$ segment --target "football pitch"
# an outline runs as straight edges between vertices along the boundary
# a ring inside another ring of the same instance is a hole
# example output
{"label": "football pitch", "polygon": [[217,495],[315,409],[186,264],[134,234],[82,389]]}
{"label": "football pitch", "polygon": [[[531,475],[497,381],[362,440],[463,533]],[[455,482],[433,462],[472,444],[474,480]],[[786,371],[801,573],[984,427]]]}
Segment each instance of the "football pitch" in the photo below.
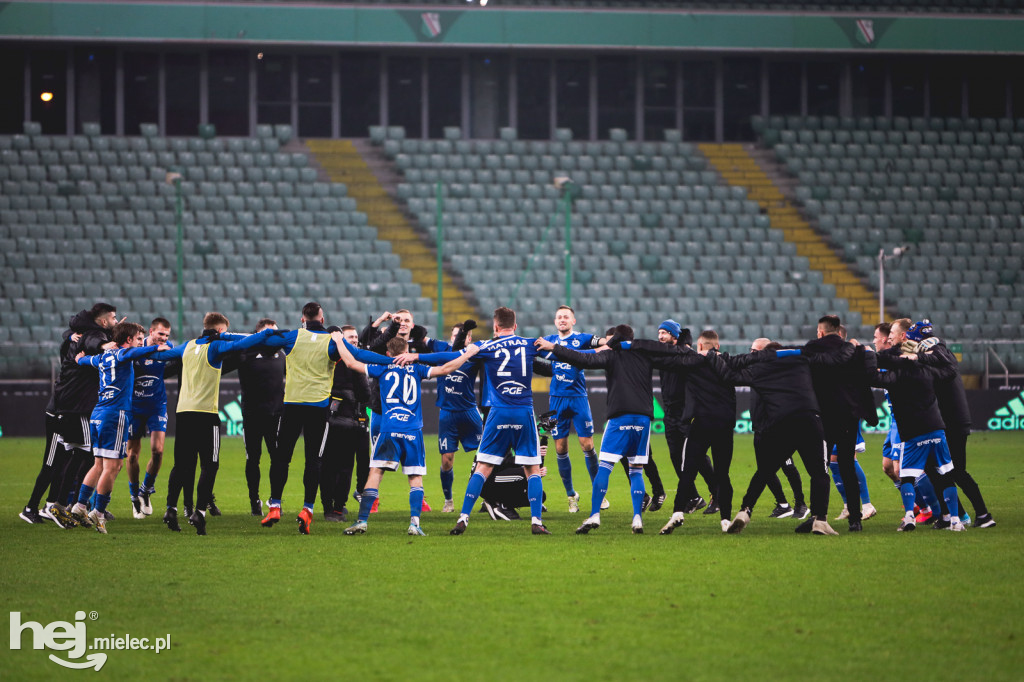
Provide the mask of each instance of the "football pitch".
{"label": "football pitch", "polygon": [[[324,523],[318,506],[311,536],[300,536],[293,520],[301,501],[301,444],[291,466],[282,524],[266,530],[248,512],[241,438],[224,439],[215,493],[224,516],[209,519],[207,537],[169,532],[160,520],[174,440],[170,439],[151,518],[132,520],[125,471],[117,479],[107,537],[86,529],[31,526],[18,518],[41,462],[43,439],[0,439],[3,559],[0,595],[5,611],[20,613],[20,648],[0,656],[0,680],[102,679],[119,680],[448,680],[869,680],[1020,680],[1024,672],[1024,629],[1023,434],[976,433],[969,440],[969,462],[998,526],[955,533],[921,528],[913,533],[895,533],[902,512],[898,493],[881,472],[881,437],[869,436],[862,461],[878,516],[865,522],[862,534],[847,534],[845,521],[831,521],[840,537],[797,535],[793,519],[770,519],[772,496],[762,497],[749,527],[740,535],[722,534],[717,515],[692,514],[670,537],[656,534],[669,515],[675,482],[663,438],[655,438],[656,457],[670,495],[668,507],[645,518],[647,534],[631,535],[627,477],[615,470],[601,528],[584,537],[572,534],[589,510],[590,490],[578,445],[572,444],[576,485],[582,496],[580,514],[569,514],[554,464],[545,480],[550,536],[531,536],[528,521],[497,522],[475,512],[465,536],[448,536],[457,515],[442,513],[437,454],[428,452],[427,501],[436,509],[422,516],[427,537],[408,537],[408,484],[399,473],[384,476],[381,505],[365,536],[343,536],[344,525]],[[65,620],[92,646],[95,638],[167,638],[168,650],[110,650],[100,672],[64,670],[47,655],[82,663],[92,652],[34,649],[31,621],[45,626]],[[753,470],[751,437],[737,436],[732,478],[738,503]],[[457,454],[455,496],[459,505],[468,475],[468,456]],[[833,487],[829,519],[842,505]],[[266,496],[269,462],[264,455],[262,488]]]}

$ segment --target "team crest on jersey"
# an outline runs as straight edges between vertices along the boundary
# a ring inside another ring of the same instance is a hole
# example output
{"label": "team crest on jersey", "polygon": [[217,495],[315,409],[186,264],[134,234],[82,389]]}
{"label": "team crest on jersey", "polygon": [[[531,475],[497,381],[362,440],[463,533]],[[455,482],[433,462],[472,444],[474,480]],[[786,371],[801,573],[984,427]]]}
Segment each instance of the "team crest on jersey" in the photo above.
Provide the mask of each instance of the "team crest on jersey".
{"label": "team crest on jersey", "polygon": [[150,365],[152,365],[154,361],[151,359],[145,359],[143,364],[147,366]]}
{"label": "team crest on jersey", "polygon": [[580,343],[578,339],[573,339],[571,343],[572,346],[575,347],[579,347]]}

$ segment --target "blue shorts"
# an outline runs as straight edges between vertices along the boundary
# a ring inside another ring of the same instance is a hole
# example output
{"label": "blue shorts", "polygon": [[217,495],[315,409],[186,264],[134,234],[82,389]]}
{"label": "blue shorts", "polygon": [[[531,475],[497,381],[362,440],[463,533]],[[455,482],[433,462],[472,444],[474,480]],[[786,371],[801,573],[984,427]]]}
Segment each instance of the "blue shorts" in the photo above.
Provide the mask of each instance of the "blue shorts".
{"label": "blue shorts", "polygon": [[371,411],[369,424],[370,430],[371,448],[375,444],[380,434],[381,424],[383,418],[381,414]]}
{"label": "blue shorts", "polygon": [[622,457],[626,457],[630,464],[642,465],[647,463],[649,458],[650,418],[643,415],[621,415],[610,420],[606,423],[602,439],[599,460],[607,462],[618,462]]}
{"label": "blue shorts", "polygon": [[167,412],[166,405],[161,405],[146,409],[133,409],[131,427],[132,434],[136,437],[141,438],[147,433],[162,432],[166,432],[167,428]]}
{"label": "blue shorts", "polygon": [[560,397],[556,396],[549,399],[549,408],[556,411],[557,423],[550,435],[556,439],[563,439],[568,437],[571,424],[579,437],[592,437],[594,432],[593,419],[587,396],[576,396]]}
{"label": "blue shorts", "polygon": [[113,411],[93,412],[90,418],[90,433],[93,456],[112,459],[120,459],[126,457],[126,445],[131,436],[131,419],[128,412],[121,410]]}
{"label": "blue shorts", "polygon": [[479,412],[474,408],[467,410],[454,411],[441,409],[439,419],[438,448],[440,453],[451,453],[456,451],[461,443],[464,452],[470,452],[475,450],[479,447],[483,429],[483,424]]}
{"label": "blue shorts", "polygon": [[893,421],[883,444],[882,452],[883,458],[895,460],[899,460],[899,452],[896,446],[900,443],[899,434],[894,421]]}
{"label": "blue shorts", "polygon": [[541,465],[541,458],[539,454],[539,438],[532,408],[491,408],[484,427],[482,439],[477,456],[478,461],[494,465],[498,465],[502,463],[506,451],[510,448],[515,452],[515,463],[519,465]]}
{"label": "blue shorts", "polygon": [[375,443],[369,467],[396,471],[401,463],[403,473],[408,476],[426,475],[425,454],[422,432],[404,432],[388,431],[380,434]]}
{"label": "blue shorts", "polygon": [[894,449],[900,452],[900,476],[916,478],[924,473],[925,466],[930,456],[934,458],[938,473],[945,474],[952,470],[953,466],[944,430],[937,430],[932,432],[924,434],[913,439],[896,445]]}

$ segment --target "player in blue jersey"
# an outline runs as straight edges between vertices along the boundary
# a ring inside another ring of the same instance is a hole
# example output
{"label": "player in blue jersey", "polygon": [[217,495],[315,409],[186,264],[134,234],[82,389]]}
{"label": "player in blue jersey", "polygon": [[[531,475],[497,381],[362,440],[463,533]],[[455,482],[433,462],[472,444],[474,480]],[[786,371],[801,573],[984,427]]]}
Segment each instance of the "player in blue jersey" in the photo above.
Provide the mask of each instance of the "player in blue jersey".
{"label": "player in blue jersey", "polygon": [[[445,375],[438,376],[436,405],[439,409],[438,448],[441,455],[440,477],[444,500],[442,512],[453,512],[454,456],[460,444],[466,453],[477,451],[482,434],[483,425],[477,405],[474,388],[477,379],[478,365],[472,364]],[[476,326],[475,320],[468,320],[452,327],[450,343],[435,341],[433,346],[436,351],[459,351],[472,341],[472,331]]]}
{"label": "player in blue jersey", "polygon": [[[127,445],[127,458],[126,462],[133,516],[138,520],[152,514],[151,496],[155,491],[154,484],[162,463],[167,425],[167,396],[165,386],[165,376],[166,362],[146,357],[135,361],[135,382],[132,409],[132,436]],[[166,318],[158,317],[152,320],[144,346],[173,345],[168,342],[171,330],[170,322]],[[148,432],[150,436],[151,454],[141,488],[139,483],[140,469],[139,461],[142,437]]]}
{"label": "player in blue jersey", "polygon": [[[417,536],[426,535],[419,526],[423,502],[422,478],[426,471],[420,383],[423,379],[448,375],[457,370],[479,351],[475,346],[442,367],[427,367],[423,365],[401,365],[392,360],[386,365],[377,364],[367,365],[355,359],[346,347],[340,332],[335,332],[333,337],[343,361],[351,369],[365,373],[378,380],[382,409],[381,432],[375,443],[370,463],[370,471],[360,502],[358,520],[344,531],[346,535],[365,534],[370,511],[378,493],[384,470],[396,471],[400,463],[410,485],[410,523],[407,534]],[[408,342],[399,336],[387,342],[387,358],[393,359],[403,354],[408,348]]]}
{"label": "player in blue jersey", "polygon": [[[558,470],[568,498],[568,508],[570,513],[578,512],[579,495],[573,487],[572,470],[568,452],[568,437],[571,426],[576,431],[591,481],[593,481],[598,469],[598,456],[594,449],[593,435],[594,431],[592,412],[588,400],[584,371],[566,362],[553,361],[552,366],[553,375],[550,387],[549,409],[556,411],[557,424],[551,435],[554,439]],[[573,308],[564,304],[556,310],[554,321],[557,333],[543,337],[546,341],[578,351],[597,346],[594,335],[574,332],[576,321]]]}
{"label": "player in blue jersey", "polygon": [[[100,533],[106,533],[105,513],[116,478],[126,453],[125,446],[131,434],[131,416],[134,381],[133,360],[170,348],[165,345],[143,347],[145,329],[136,323],[120,322],[113,328],[113,341],[116,347],[98,355],[85,356],[81,351],[76,357],[77,364],[93,366],[98,370],[100,380],[98,401],[90,416],[90,435],[95,464],[84,477],[72,515],[83,525],[94,525]],[[96,503],[92,511],[87,511],[87,503],[96,493]]]}
{"label": "player in blue jersey", "polygon": [[516,333],[516,314],[511,308],[501,307],[494,311],[493,326],[495,338],[473,344],[480,349],[475,362],[483,366],[486,379],[486,391],[491,405],[477,457],[476,467],[468,483],[459,519],[449,534],[461,536],[465,531],[474,505],[490,472],[503,461],[505,452],[510,448],[515,452],[515,462],[526,469],[531,512],[531,530],[534,535],[550,535],[542,520],[542,484],[540,470],[541,462],[536,424],[534,419],[532,385],[533,361],[538,352],[534,345],[536,339],[519,337]]}

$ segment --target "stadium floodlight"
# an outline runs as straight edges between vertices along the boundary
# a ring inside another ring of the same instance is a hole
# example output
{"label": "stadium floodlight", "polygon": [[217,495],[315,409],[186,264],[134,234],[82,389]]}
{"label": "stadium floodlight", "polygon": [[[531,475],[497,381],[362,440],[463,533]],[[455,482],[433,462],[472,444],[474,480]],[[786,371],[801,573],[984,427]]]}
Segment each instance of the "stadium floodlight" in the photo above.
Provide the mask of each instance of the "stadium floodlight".
{"label": "stadium floodlight", "polygon": [[885,322],[885,261],[899,258],[906,254],[910,249],[911,245],[903,245],[887,250],[883,248],[880,249],[877,257],[879,268],[879,323]]}

